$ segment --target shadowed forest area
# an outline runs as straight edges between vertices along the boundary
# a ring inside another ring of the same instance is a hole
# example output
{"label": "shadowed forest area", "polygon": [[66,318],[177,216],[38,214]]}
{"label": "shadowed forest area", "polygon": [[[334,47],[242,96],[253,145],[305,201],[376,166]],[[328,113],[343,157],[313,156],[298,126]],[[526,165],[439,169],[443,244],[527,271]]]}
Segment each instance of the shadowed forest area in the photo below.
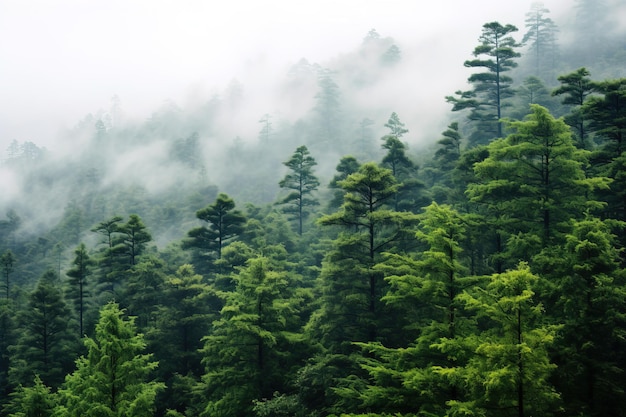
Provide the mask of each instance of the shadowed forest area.
{"label": "shadowed forest area", "polygon": [[120,98],[114,97],[108,110],[87,115],[63,135],[64,151],[14,140],[1,156],[0,174],[11,181],[0,209],[0,416],[166,416],[170,417],[379,416],[626,416],[626,230],[626,31],[598,1],[579,0],[567,25],[560,27],[541,3],[531,5],[522,28],[496,21],[475,28],[476,47],[457,59],[468,70],[468,80],[449,80],[467,88],[429,99],[450,108],[444,121],[422,120],[376,102],[376,92],[388,88],[405,65],[401,41],[371,30],[355,48],[325,63],[301,60],[284,75],[275,92],[286,110],[271,109],[252,116],[256,131],[238,136],[236,126],[250,123],[249,103],[255,94],[235,79],[221,92],[186,108],[168,101],[144,121],[126,120]]}

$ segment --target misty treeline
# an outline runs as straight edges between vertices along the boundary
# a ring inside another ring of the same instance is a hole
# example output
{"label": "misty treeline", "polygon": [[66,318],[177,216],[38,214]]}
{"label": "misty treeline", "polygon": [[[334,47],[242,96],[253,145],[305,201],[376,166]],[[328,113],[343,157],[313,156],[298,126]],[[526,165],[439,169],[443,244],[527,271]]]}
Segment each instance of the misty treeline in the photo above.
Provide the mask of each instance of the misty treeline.
{"label": "misty treeline", "polygon": [[624,68],[624,35],[610,29],[610,13],[596,1],[577,1],[575,27],[559,28],[541,4],[531,6],[524,29],[493,21],[485,24],[470,59],[458,62],[471,70],[466,91],[451,92],[445,99],[452,106],[447,125],[426,144],[410,144],[411,133],[420,129],[391,108],[375,121],[363,113],[362,96],[404,64],[400,44],[371,30],[357,50],[324,66],[300,61],[286,77],[281,93],[288,106],[310,106],[295,123],[270,112],[259,114],[255,139],[223,136],[238,122],[247,99],[244,86],[233,82],[224,94],[186,112],[170,102],[142,123],[124,122],[118,98],[109,111],[87,117],[67,134],[68,150],[45,149],[32,142],[13,142],[3,157],[2,172],[15,180],[0,228],[0,362],[1,416],[437,416],[626,415],[626,275],[624,255],[626,210],[626,78],[616,78]]}

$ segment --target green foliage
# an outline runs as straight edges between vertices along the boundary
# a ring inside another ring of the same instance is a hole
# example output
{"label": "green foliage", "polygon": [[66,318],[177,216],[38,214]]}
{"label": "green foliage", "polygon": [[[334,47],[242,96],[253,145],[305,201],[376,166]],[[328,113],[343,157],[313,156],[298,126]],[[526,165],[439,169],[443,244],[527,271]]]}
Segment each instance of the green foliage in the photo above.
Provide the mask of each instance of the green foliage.
{"label": "green foliage", "polygon": [[11,250],[6,250],[0,257],[0,265],[2,269],[3,285],[5,288],[6,299],[8,300],[10,296],[10,276],[14,269],[14,265],[17,260],[15,256]]}
{"label": "green foliage", "polygon": [[559,396],[550,383],[550,377],[556,367],[550,360],[549,350],[554,342],[557,327],[542,325],[543,306],[535,300],[535,289],[539,277],[531,273],[528,265],[522,263],[514,270],[491,276],[484,290],[479,288],[463,293],[460,297],[469,309],[476,312],[478,318],[489,321],[487,330],[477,337],[472,337],[475,349],[463,372],[463,381],[468,393],[467,401],[454,401],[449,403],[451,415],[456,415],[468,408],[479,414],[499,416],[504,412],[515,416],[556,414],[559,410]]}
{"label": "green foliage", "polygon": [[163,384],[151,381],[149,375],[157,366],[156,362],[151,361],[151,355],[142,353],[146,346],[142,335],[137,333],[132,319],[124,318],[124,311],[111,301],[102,308],[93,339],[88,337],[83,340],[89,353],[76,361],[76,370],[66,377],[65,385],[58,391],[59,405],[55,411],[55,416],[89,416],[150,417],[154,415],[154,403],[157,392],[163,388]]}
{"label": "green foliage", "polygon": [[34,386],[24,386],[20,385],[11,395],[11,401],[4,409],[8,417],[51,417],[57,404],[55,397],[50,388],[44,384],[38,375],[34,375]]}
{"label": "green foliage", "polygon": [[88,302],[90,283],[86,280],[91,273],[91,268],[94,263],[91,259],[88,253],[85,244],[81,243],[74,252],[76,256],[72,262],[73,267],[65,273],[70,278],[68,281],[68,288],[66,297],[74,303],[74,310],[78,313],[79,323],[79,338],[85,334],[84,325],[84,317]]}
{"label": "green foliage", "polygon": [[245,217],[240,211],[235,209],[235,204],[234,200],[224,193],[220,193],[215,202],[196,212],[196,217],[205,223],[205,225],[191,229],[188,233],[189,238],[184,243],[184,247],[189,248],[194,248],[197,258],[195,265],[198,270],[203,272],[210,271],[210,267],[215,260],[221,259],[223,248],[237,237],[242,232],[245,221]]}
{"label": "green foliage", "polygon": [[318,164],[310,154],[306,146],[299,146],[290,159],[282,164],[288,167],[290,171],[279,183],[280,188],[284,188],[290,190],[288,194],[279,200],[277,204],[285,205],[285,212],[290,213],[297,222],[298,226],[297,229],[300,236],[303,232],[303,222],[310,213],[308,207],[319,205],[318,199],[312,198],[312,193],[316,191],[320,183],[318,179],[313,172],[313,167]]}
{"label": "green foliage", "polygon": [[72,359],[77,351],[77,339],[75,331],[71,329],[70,310],[66,304],[58,285],[58,278],[54,272],[49,271],[41,277],[35,289],[28,297],[28,307],[19,314],[18,321],[21,331],[15,345],[9,347],[12,353],[9,377],[14,386],[31,383],[35,375],[39,375],[44,384],[55,388],[59,386],[63,380],[65,373],[71,369]]}
{"label": "green foliage", "polygon": [[445,99],[453,105],[452,111],[471,110],[468,117],[474,124],[474,130],[469,137],[471,145],[486,143],[495,138],[502,137],[502,126],[499,120],[503,117],[502,109],[506,105],[505,101],[514,94],[512,87],[512,78],[503,74],[517,66],[515,59],[521,55],[514,50],[520,45],[509,35],[518,30],[515,26],[508,24],[504,26],[497,22],[491,22],[483,25],[483,31],[479,38],[480,44],[473,51],[474,57],[485,57],[465,61],[464,66],[472,68],[484,68],[485,72],[475,73],[468,78],[468,82],[474,86],[473,90],[456,92],[456,97],[450,95]]}

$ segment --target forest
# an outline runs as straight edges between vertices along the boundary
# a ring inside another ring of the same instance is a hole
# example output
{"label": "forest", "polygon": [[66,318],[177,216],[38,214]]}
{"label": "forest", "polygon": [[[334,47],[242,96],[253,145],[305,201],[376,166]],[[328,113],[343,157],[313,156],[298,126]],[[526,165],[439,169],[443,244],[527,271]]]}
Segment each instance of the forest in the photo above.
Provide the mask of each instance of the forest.
{"label": "forest", "polygon": [[355,49],[327,63],[297,62],[281,83],[285,103],[309,107],[296,122],[270,112],[254,116],[259,131],[254,138],[229,137],[224,123],[237,123],[248,92],[236,81],[197,108],[183,109],[170,102],[139,123],[124,121],[119,99],[113,99],[109,110],[87,115],[64,134],[75,150],[62,156],[33,142],[14,140],[2,155],[0,170],[20,187],[0,210],[0,416],[165,416],[169,417],[476,416],[626,416],[626,72],[626,33],[612,22],[601,1],[578,0],[570,12],[577,23],[561,28],[541,2],[529,7],[524,28],[497,21],[475,28],[476,48],[457,60],[470,72],[466,88],[431,100],[446,102],[450,110],[440,132],[427,143],[411,144],[411,133],[421,129],[392,109],[375,120],[359,106],[358,94],[385,83],[403,59],[402,43],[372,29]]}

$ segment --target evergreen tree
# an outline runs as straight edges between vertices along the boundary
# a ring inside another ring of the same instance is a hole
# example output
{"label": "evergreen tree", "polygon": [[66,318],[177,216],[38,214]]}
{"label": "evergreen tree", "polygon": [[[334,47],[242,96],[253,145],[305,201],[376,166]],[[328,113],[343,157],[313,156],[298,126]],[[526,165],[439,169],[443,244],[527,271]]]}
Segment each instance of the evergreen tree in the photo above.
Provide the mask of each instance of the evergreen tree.
{"label": "evergreen tree", "polygon": [[16,257],[11,250],[6,250],[0,257],[0,265],[2,269],[3,282],[5,289],[5,298],[8,300],[10,296],[10,277],[12,272],[13,272],[16,261]]}
{"label": "evergreen tree", "polygon": [[118,267],[121,261],[119,255],[120,249],[117,236],[123,219],[121,216],[114,216],[111,218],[103,221],[91,228],[92,232],[101,234],[102,236],[100,255],[97,260],[99,268],[99,282],[107,285],[110,292],[114,292],[116,284],[122,279],[121,274],[117,271],[121,268]]}
{"label": "evergreen tree", "polygon": [[[374,163],[366,163],[339,184],[345,192],[344,203],[338,212],[322,217],[319,221],[321,225],[337,225],[343,230],[334,241],[323,262],[320,278],[321,293],[319,309],[314,314],[309,325],[309,336],[315,340],[319,340],[324,350],[303,372],[303,384],[311,385],[302,396],[309,401],[317,401],[320,405],[310,404],[305,401],[305,406],[317,406],[324,412],[344,412],[357,410],[358,403],[340,399],[336,390],[339,386],[361,384],[365,375],[358,365],[353,342],[381,341],[394,336],[393,318],[387,315],[381,299],[387,289],[381,273],[373,268],[380,260],[383,252],[390,251],[411,239],[406,231],[415,220],[414,215],[395,212],[389,209],[397,189],[397,183],[390,170],[380,167]],[[318,372],[326,372],[323,376]]]}
{"label": "evergreen tree", "polygon": [[34,291],[28,297],[28,308],[22,311],[18,319],[19,326],[22,330],[15,345],[10,348],[12,355],[9,376],[14,386],[32,383],[34,376],[39,375],[44,384],[51,387],[59,387],[67,371],[71,369],[73,356],[77,353],[77,349],[75,333],[70,330],[70,310],[66,304],[57,282],[58,278],[54,272],[48,271],[40,279]]}
{"label": "evergreen tree", "polygon": [[70,278],[68,282],[69,288],[67,292],[67,298],[73,302],[75,311],[78,313],[79,321],[79,337],[85,336],[84,321],[84,316],[87,304],[87,300],[89,295],[87,278],[91,273],[91,267],[93,263],[88,253],[85,244],[81,243],[74,252],[76,256],[72,262],[73,267],[65,273]]}
{"label": "evergreen tree", "polygon": [[559,411],[559,395],[550,383],[550,377],[556,367],[549,359],[549,349],[554,341],[557,327],[542,325],[543,306],[534,299],[538,277],[531,273],[527,264],[522,263],[514,270],[491,276],[485,289],[466,292],[460,296],[467,308],[475,312],[479,318],[485,320],[485,331],[475,337],[475,352],[463,371],[463,381],[470,393],[467,401],[449,401],[449,415],[461,415],[469,413],[488,416],[511,416],[552,415]]}
{"label": "evergreen tree", "polygon": [[7,300],[0,297],[0,407],[4,404],[11,389],[11,385],[9,381],[9,372],[11,360],[11,356],[9,352],[9,347],[15,344],[17,336],[15,314],[15,306],[12,300]]}
{"label": "evergreen tree", "polygon": [[558,28],[552,19],[546,16],[549,11],[542,2],[536,2],[531,5],[531,10],[526,14],[525,25],[527,31],[523,37],[522,44],[529,44],[529,52],[532,54],[534,63],[534,75],[549,81],[553,76],[552,72],[555,66],[555,60],[558,54],[557,37]]}
{"label": "evergreen tree", "polygon": [[399,117],[396,112],[392,112],[391,116],[387,122],[384,126],[390,129],[390,135],[394,136],[399,139],[405,134],[409,132],[409,130],[405,128],[405,124],[400,121]]}
{"label": "evergreen tree", "polygon": [[234,277],[237,285],[234,292],[224,294],[225,304],[211,334],[204,338],[203,361],[207,371],[202,379],[201,390],[207,400],[199,416],[247,416],[252,412],[253,401],[271,397],[274,392],[285,392],[289,369],[294,366],[293,357],[297,357],[301,339],[297,332],[299,325],[297,319],[300,307],[296,291],[295,273],[287,273],[279,263],[267,258],[259,257],[249,261],[247,267]]}
{"label": "evergreen tree", "polygon": [[50,388],[44,384],[38,375],[34,375],[34,386],[24,386],[20,385],[11,395],[10,403],[3,409],[8,417],[52,417],[56,404],[56,400]]}
{"label": "evergreen tree", "polygon": [[406,154],[407,146],[394,135],[388,135],[382,138],[384,142],[382,148],[388,151],[383,157],[381,165],[390,168],[394,176],[399,183],[398,190],[394,197],[393,209],[396,211],[418,211],[420,207],[419,189],[424,185],[416,178],[417,174],[417,166]]}
{"label": "evergreen tree", "polygon": [[120,235],[119,239],[120,249],[124,255],[128,257],[128,263],[129,267],[136,264],[139,256],[145,251],[146,244],[152,240],[152,238],[141,218],[135,214],[131,214],[127,222],[118,227],[117,231]]}
{"label": "evergreen tree", "polygon": [[626,383],[626,344],[626,318],[622,312],[626,309],[624,294],[626,290],[626,275],[620,264],[623,260],[623,253],[612,230],[622,230],[624,223],[590,217],[574,222],[572,233],[567,235],[563,251],[557,254],[562,261],[561,266],[550,268],[555,284],[552,291],[557,292],[552,298],[556,300],[556,307],[560,313],[555,319],[564,324],[554,353],[559,367],[556,380],[562,391],[567,412],[581,412],[591,416],[624,415],[623,405],[626,398],[623,388]]}
{"label": "evergreen tree", "polygon": [[363,410],[431,415],[444,415],[446,401],[462,399],[461,385],[456,377],[456,370],[465,365],[467,356],[464,352],[463,340],[473,329],[473,323],[463,311],[459,295],[475,281],[467,277],[466,258],[463,254],[461,244],[465,237],[465,218],[448,206],[441,206],[433,203],[419,216],[420,222],[416,238],[424,244],[425,250],[419,254],[388,254],[375,268],[384,273],[389,289],[383,300],[396,319],[398,334],[392,344],[370,343],[360,345],[365,352],[362,366],[371,376],[366,388],[357,392],[347,389],[340,391],[343,396],[354,396],[360,399]]}
{"label": "evergreen tree", "polygon": [[[495,138],[502,137],[502,126],[499,120],[503,117],[502,110],[506,104],[506,99],[513,95],[512,78],[504,74],[517,66],[515,59],[521,55],[514,50],[520,45],[509,35],[518,30],[515,26],[508,24],[504,26],[497,22],[491,22],[483,25],[483,31],[479,39],[480,45],[474,49],[473,54],[477,59],[465,61],[464,66],[474,68],[484,68],[486,72],[475,73],[468,78],[468,82],[474,86],[473,90],[456,92],[457,97],[450,96],[446,97],[447,101],[453,104],[452,112],[470,109],[469,119],[474,123],[474,130],[469,137],[470,145],[483,144]],[[484,59],[477,58],[485,55]]]}
{"label": "evergreen tree", "polygon": [[613,180],[611,191],[598,197],[607,202],[606,215],[621,220],[626,220],[626,179],[623,171],[626,166],[626,77],[621,79],[592,83],[594,95],[587,98],[582,108],[586,118],[589,122],[589,130],[594,132],[598,146],[592,155],[593,169],[595,175],[607,176]]}
{"label": "evergreen tree", "polygon": [[162,302],[155,314],[157,318],[155,326],[147,331],[146,338],[149,348],[161,365],[156,372],[160,380],[166,382],[166,389],[159,399],[160,408],[168,408],[182,412],[192,405],[191,392],[186,392],[180,385],[186,378],[198,383],[203,373],[201,349],[203,345],[201,339],[210,332],[211,322],[215,320],[220,308],[213,289],[203,282],[202,276],[196,274],[192,266],[186,263],[177,269],[175,275],[167,276],[162,292]]}
{"label": "evergreen tree", "polygon": [[279,200],[278,204],[287,205],[285,211],[292,214],[296,220],[298,225],[297,229],[300,236],[303,232],[303,224],[304,220],[309,214],[308,207],[318,205],[318,200],[312,198],[313,191],[316,191],[320,183],[318,179],[313,172],[313,167],[318,164],[310,154],[306,146],[299,146],[290,159],[282,164],[289,168],[291,172],[286,175],[279,183],[280,187],[290,190],[286,196]]}
{"label": "evergreen tree", "polygon": [[[597,188],[606,189],[608,181],[604,178],[586,178],[583,169],[585,154],[574,147],[571,132],[561,119],[554,119],[546,109],[538,105],[531,105],[531,113],[522,121],[512,121],[507,124],[513,133],[506,138],[492,142],[489,146],[489,157],[473,166],[480,183],[469,184],[467,192],[472,201],[486,203],[492,217],[491,223],[498,242],[496,249],[496,257],[514,258],[528,260],[542,248],[559,240],[567,230],[567,219],[581,217],[586,210],[600,208],[598,203],[587,199],[587,193]],[[516,236],[509,249],[513,252],[503,256],[506,240],[512,236]],[[503,272],[503,264],[496,259],[496,272]]]}
{"label": "evergreen tree", "polygon": [[[221,259],[223,248],[237,237],[243,230],[243,226],[246,220],[244,215],[240,211],[235,209],[235,204],[234,200],[224,193],[220,193],[215,202],[196,212],[196,217],[205,223],[206,225],[192,229],[188,233],[189,239],[184,243],[184,247],[190,247],[195,249],[199,260],[207,260],[210,265],[216,260]],[[205,265],[206,261],[202,262],[196,262],[196,268],[200,271],[206,271],[211,270]]]}
{"label": "evergreen tree", "polygon": [[592,81],[589,79],[590,73],[586,68],[581,68],[571,73],[557,77],[562,85],[551,92],[552,96],[559,96],[564,95],[561,103],[565,105],[571,106],[570,114],[566,115],[564,119],[567,124],[572,127],[576,135],[576,142],[578,147],[584,149],[590,149],[591,145],[587,139],[588,133],[587,128],[588,122],[585,117],[582,107],[587,97],[592,93],[593,89]]}
{"label": "evergreen tree", "polygon": [[146,345],[142,335],[137,333],[132,319],[124,319],[124,313],[117,304],[112,302],[105,305],[100,312],[100,318],[96,327],[94,338],[85,337],[84,342],[88,350],[88,354],[79,358],[76,363],[76,370],[67,376],[63,388],[59,390],[59,402],[54,415],[60,417],[84,417],[115,416],[152,417],[154,413],[154,403],[157,392],[163,388],[163,384],[149,380],[149,375],[157,366],[156,362],[151,361],[151,355],[142,353]]}
{"label": "evergreen tree", "polygon": [[345,192],[340,188],[339,182],[346,179],[350,175],[358,171],[360,164],[354,156],[343,156],[341,159],[336,168],[337,173],[333,177],[328,186],[334,191],[333,196],[328,206],[331,211],[337,210],[343,202]]}

